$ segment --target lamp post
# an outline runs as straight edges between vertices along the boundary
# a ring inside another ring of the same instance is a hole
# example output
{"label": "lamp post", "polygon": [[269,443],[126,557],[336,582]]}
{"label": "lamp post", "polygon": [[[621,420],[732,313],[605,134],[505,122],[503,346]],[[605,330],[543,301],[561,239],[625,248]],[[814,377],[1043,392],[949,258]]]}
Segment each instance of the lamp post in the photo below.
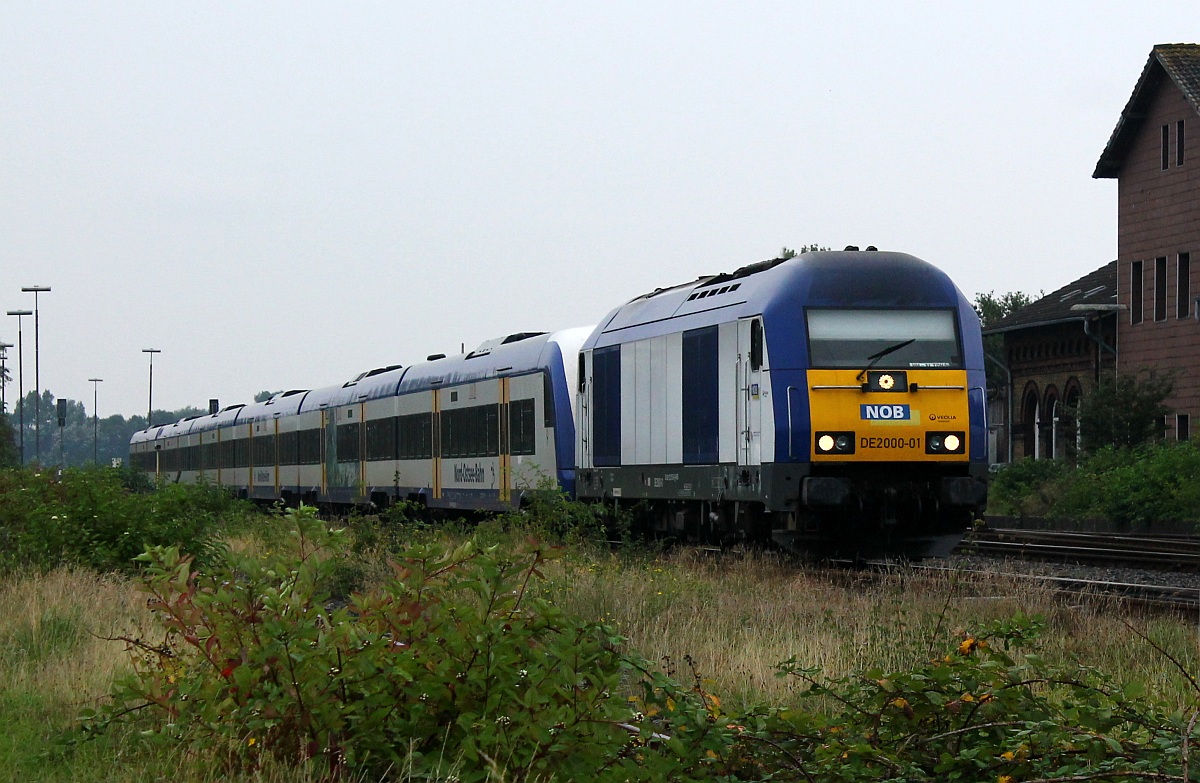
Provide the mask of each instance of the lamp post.
{"label": "lamp post", "polygon": [[33,312],[35,320],[35,454],[37,462],[40,463],[40,352],[38,294],[51,291],[51,287],[38,286],[22,287],[22,292],[34,293],[35,305]]}
{"label": "lamp post", "polygon": [[162,351],[158,349],[143,349],[142,352],[149,354],[149,392],[148,403],[147,430],[151,427],[153,383],[153,355]]}
{"label": "lamp post", "polygon": [[7,375],[6,371],[7,349],[13,347],[13,345],[0,341],[0,416],[7,415],[6,401]]}
{"label": "lamp post", "polygon": [[24,316],[33,315],[33,311],[23,310],[9,310],[6,315],[18,317],[18,346],[19,378],[19,420],[20,432],[19,436],[20,458],[20,465],[24,465],[25,408],[23,386],[23,332],[22,325]]}
{"label": "lamp post", "polygon": [[94,391],[93,416],[94,424],[94,432],[93,463],[98,464],[98,383],[104,380],[100,378],[89,378],[88,380],[93,383]]}

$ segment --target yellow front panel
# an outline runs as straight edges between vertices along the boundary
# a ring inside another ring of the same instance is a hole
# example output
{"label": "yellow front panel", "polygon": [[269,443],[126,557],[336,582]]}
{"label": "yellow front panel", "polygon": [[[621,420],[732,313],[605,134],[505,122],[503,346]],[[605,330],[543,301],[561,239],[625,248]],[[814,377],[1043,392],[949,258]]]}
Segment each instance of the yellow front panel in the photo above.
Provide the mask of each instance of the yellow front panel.
{"label": "yellow front panel", "polygon": [[[907,386],[917,385],[918,391],[862,392],[858,369],[808,370],[808,377],[811,426],[814,441],[818,432],[854,432],[855,447],[853,454],[819,454],[815,442],[809,443],[814,463],[855,462],[908,462],[913,461],[966,462],[970,453],[967,375],[965,370],[907,370]],[[962,432],[964,446],[962,454],[929,454],[925,452],[926,432]]]}

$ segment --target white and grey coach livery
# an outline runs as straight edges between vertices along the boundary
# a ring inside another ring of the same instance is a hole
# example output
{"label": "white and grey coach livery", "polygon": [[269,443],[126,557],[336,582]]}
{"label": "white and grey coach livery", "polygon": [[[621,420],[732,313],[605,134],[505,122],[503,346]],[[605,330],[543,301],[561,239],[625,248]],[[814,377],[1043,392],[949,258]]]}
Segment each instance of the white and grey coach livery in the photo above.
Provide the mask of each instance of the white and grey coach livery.
{"label": "white and grey coach livery", "polygon": [[434,508],[500,509],[518,505],[523,492],[549,479],[571,492],[574,488],[574,424],[572,416],[578,348],[591,329],[577,329],[554,333],[520,333],[490,341],[471,352],[453,357],[436,356],[407,367],[386,367],[368,372],[339,386],[279,393],[266,402],[232,406],[217,413],[143,430],[131,439],[132,464],[164,480],[190,482],[203,479],[235,489],[242,496],[258,500],[316,504],[383,504],[410,499]]}

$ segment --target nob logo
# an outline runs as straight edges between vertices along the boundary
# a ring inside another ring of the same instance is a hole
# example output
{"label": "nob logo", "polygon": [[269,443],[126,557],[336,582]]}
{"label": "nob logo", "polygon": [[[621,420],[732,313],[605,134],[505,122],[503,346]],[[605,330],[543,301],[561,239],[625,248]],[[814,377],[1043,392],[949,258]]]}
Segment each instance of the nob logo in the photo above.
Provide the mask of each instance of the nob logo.
{"label": "nob logo", "polygon": [[909,405],[905,404],[872,405],[863,403],[860,407],[860,419],[865,420],[907,420],[911,418]]}

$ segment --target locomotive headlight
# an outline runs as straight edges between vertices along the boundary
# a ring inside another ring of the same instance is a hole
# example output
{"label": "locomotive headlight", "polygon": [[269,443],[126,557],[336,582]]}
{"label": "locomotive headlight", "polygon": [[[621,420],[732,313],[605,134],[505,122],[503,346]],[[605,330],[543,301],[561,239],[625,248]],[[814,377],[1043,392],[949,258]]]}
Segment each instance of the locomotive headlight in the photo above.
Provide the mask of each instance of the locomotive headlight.
{"label": "locomotive headlight", "polygon": [[963,454],[965,441],[963,432],[927,432],[925,442],[925,453],[942,455],[953,454]]}
{"label": "locomotive headlight", "polygon": [[847,431],[834,431],[830,432],[815,432],[815,453],[827,455],[831,454],[844,455],[855,454],[855,433]]}

